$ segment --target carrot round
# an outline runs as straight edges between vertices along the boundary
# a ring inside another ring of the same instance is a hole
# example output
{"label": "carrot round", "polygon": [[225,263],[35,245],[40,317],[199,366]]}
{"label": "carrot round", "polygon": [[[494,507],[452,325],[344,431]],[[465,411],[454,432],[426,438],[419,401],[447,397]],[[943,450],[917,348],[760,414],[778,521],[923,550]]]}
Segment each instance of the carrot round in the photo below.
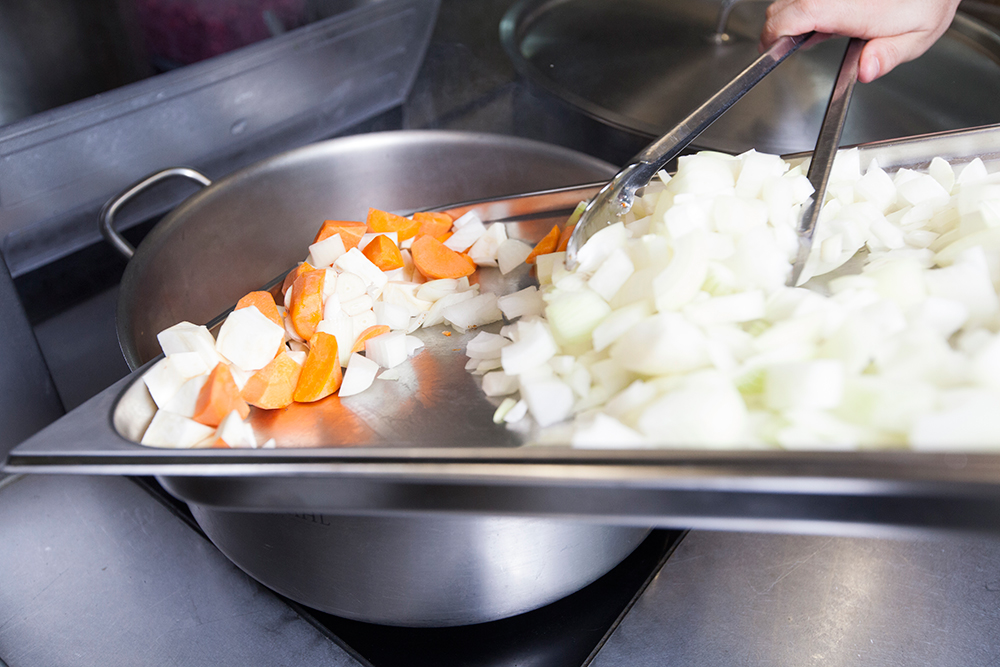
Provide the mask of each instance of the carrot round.
{"label": "carrot round", "polygon": [[423,276],[429,279],[456,278],[470,275],[475,272],[476,266],[475,262],[466,255],[450,249],[432,236],[421,236],[414,241],[410,249],[414,265]]}
{"label": "carrot round", "polygon": [[266,291],[254,291],[241,298],[237,304],[235,310],[239,310],[247,307],[254,306],[266,317],[279,326],[284,326],[272,294]]}
{"label": "carrot round", "polygon": [[256,372],[249,378],[240,395],[249,404],[262,409],[275,409],[287,407],[293,402],[293,394],[299,378],[302,368],[287,352],[283,352],[263,368]]}
{"label": "carrot round", "polygon": [[443,242],[445,238],[451,231],[453,224],[453,220],[451,216],[445,213],[437,212],[418,212],[413,214],[412,219],[420,224],[417,236],[429,235]]}
{"label": "carrot round", "polygon": [[317,243],[339,233],[345,249],[346,250],[357,247],[368,228],[365,222],[347,221],[325,220],[312,243]]}
{"label": "carrot round", "polygon": [[525,260],[525,263],[531,264],[535,262],[536,257],[540,255],[549,254],[556,251],[560,236],[560,231],[558,226],[554,226],[545,237],[539,241]]}
{"label": "carrot round", "polygon": [[240,396],[240,392],[227,365],[219,362],[210,373],[197,398],[195,412],[192,419],[204,425],[217,427],[228,414],[236,409],[243,420],[249,415],[249,406]]}
{"label": "carrot round", "polygon": [[420,223],[405,217],[372,208],[369,209],[366,221],[369,231],[377,233],[380,232],[384,233],[393,232],[397,232],[397,238],[400,242],[416,235],[420,227]]}
{"label": "carrot round", "polygon": [[380,235],[374,237],[362,251],[365,256],[382,271],[388,271],[400,268],[404,265],[403,259],[399,249],[391,239],[384,235]]}
{"label": "carrot round", "polygon": [[373,325],[363,330],[358,336],[352,348],[351,353],[362,352],[365,348],[365,341],[380,335],[390,332],[390,328],[386,325]]}
{"label": "carrot round", "polygon": [[310,350],[303,366],[293,393],[293,401],[302,403],[317,401],[330,395],[339,389],[342,381],[342,374],[337,343],[335,336],[322,332],[318,332],[311,342]]}
{"label": "carrot round", "polygon": [[303,262],[287,274],[282,285],[282,293],[284,294],[292,285],[299,276],[306,272],[315,270],[316,269],[307,262]]}
{"label": "carrot round", "polygon": [[293,326],[298,334],[307,341],[315,334],[317,326],[323,317],[323,287],[326,270],[314,270],[302,273],[292,284],[292,294],[289,311],[289,315]]}

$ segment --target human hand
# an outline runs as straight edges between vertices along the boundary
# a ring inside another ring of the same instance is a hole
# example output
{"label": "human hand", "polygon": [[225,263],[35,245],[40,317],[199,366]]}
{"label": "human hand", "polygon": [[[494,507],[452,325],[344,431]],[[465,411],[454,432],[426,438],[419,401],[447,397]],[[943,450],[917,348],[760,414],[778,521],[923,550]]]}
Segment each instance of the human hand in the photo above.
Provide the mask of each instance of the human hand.
{"label": "human hand", "polygon": [[803,34],[812,31],[868,39],[861,55],[859,81],[868,83],[887,73],[900,64],[921,56],[945,32],[954,16],[959,0],[777,0],[768,7],[766,23],[761,36],[761,49],[767,48],[782,36]]}

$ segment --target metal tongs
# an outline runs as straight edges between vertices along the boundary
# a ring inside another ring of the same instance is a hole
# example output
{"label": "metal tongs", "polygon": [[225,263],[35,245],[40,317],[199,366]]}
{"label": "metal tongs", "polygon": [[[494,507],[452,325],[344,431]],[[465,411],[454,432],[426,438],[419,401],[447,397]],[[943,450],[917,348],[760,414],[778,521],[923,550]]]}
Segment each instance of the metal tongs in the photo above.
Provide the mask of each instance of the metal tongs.
{"label": "metal tongs", "polygon": [[[651,144],[638,155],[590,200],[573,231],[566,250],[566,264],[570,269],[576,266],[577,254],[587,239],[602,228],[615,222],[631,209],[636,191],[648,184],[655,174],[682,151],[685,147],[786,58],[808,41],[823,38],[815,32],[804,35],[781,38],[749,66],[666,134]],[[799,255],[793,265],[791,285],[798,279],[803,265],[810,252],[812,237],[820,207],[814,202],[821,202],[837,148],[858,69],[858,61],[864,40],[851,39],[821,129],[808,176],[815,189],[813,201],[805,207],[798,230],[800,241]]]}

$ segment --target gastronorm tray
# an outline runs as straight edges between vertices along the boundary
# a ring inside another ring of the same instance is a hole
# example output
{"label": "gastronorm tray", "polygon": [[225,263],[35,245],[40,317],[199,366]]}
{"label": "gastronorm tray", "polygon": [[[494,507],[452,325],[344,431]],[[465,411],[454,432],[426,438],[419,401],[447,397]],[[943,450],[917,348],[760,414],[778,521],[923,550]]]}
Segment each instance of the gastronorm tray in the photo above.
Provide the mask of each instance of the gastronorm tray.
{"label": "gastronorm tray", "polygon": [[[175,450],[144,447],[133,442],[149,413],[139,369],[13,450],[4,469],[9,472],[157,475],[169,491],[189,502],[220,508],[255,511],[391,514],[438,511],[574,517],[621,524],[863,534],[926,529],[1000,530],[1000,454],[881,452],[826,452],[626,450],[575,450],[567,447],[531,445],[532,432],[491,424],[493,405],[476,387],[476,379],[464,370],[464,337],[430,329],[420,332],[429,345],[389,391],[363,398],[333,418],[354,420],[351,428],[335,421],[325,425],[333,434],[327,445],[248,450]],[[960,162],[978,156],[988,163],[1000,163],[999,125],[860,146],[863,165],[875,157],[884,168],[923,167],[936,155]],[[485,218],[518,226],[518,235],[530,237],[554,218],[562,218],[594,185],[535,196],[474,204]]]}

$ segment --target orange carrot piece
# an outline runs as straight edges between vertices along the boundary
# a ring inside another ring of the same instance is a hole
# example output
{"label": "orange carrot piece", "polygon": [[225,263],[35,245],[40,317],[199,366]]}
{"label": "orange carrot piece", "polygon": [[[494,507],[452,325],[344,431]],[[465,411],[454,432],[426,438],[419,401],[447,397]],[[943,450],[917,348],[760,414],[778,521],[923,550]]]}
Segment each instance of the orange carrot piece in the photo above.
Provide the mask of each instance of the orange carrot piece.
{"label": "orange carrot piece", "polygon": [[317,401],[330,395],[339,389],[342,382],[342,372],[339,357],[337,342],[335,336],[322,332],[318,332],[311,342],[309,353],[304,364],[293,394],[293,401],[301,403]]}
{"label": "orange carrot piece", "polygon": [[421,236],[414,241],[410,249],[414,265],[421,274],[429,279],[456,278],[470,275],[475,272],[476,268],[475,262],[465,254],[455,252],[433,237],[429,236]]}
{"label": "orange carrot piece", "polygon": [[253,306],[257,308],[263,315],[279,326],[284,326],[272,294],[267,291],[254,291],[241,298],[237,304],[235,310]]}
{"label": "orange carrot piece", "polygon": [[374,237],[362,251],[363,254],[382,271],[389,271],[403,267],[404,263],[399,248],[395,245],[390,238],[384,235],[379,235]]}
{"label": "orange carrot piece", "polygon": [[453,224],[453,220],[451,216],[445,213],[437,212],[418,212],[413,214],[412,219],[421,224],[416,236],[430,235],[442,242],[451,231]]}
{"label": "orange carrot piece", "polygon": [[366,223],[370,232],[397,232],[397,241],[401,242],[416,235],[420,227],[420,223],[405,217],[369,207]]}
{"label": "orange carrot piece", "polygon": [[380,335],[390,332],[390,328],[386,325],[373,325],[363,330],[359,335],[355,342],[351,352],[354,353],[363,351],[365,348],[365,341]]}
{"label": "orange carrot piece", "polygon": [[566,250],[571,236],[577,223],[573,223],[564,227],[559,236],[557,246],[555,252],[562,252]]}
{"label": "orange carrot piece", "polygon": [[293,327],[300,336],[307,341],[311,339],[323,317],[323,287],[325,276],[325,270],[314,270],[302,273],[293,283],[289,314]]}
{"label": "orange carrot piece", "polygon": [[560,231],[558,226],[554,226],[549,232],[534,248],[524,262],[533,265],[537,256],[555,252],[560,236]]}
{"label": "orange carrot piece", "polygon": [[306,272],[315,270],[316,269],[307,262],[303,262],[287,274],[282,285],[282,293],[284,294],[292,285],[299,276]]}
{"label": "orange carrot piece", "polygon": [[240,392],[227,365],[220,362],[210,373],[206,382],[199,393],[196,403],[195,412],[192,419],[207,426],[217,427],[227,415],[236,409],[243,420],[250,414],[249,406],[240,396]]}
{"label": "orange carrot piece", "polygon": [[211,446],[210,448],[231,448],[230,445],[220,438],[216,438],[215,442]]}
{"label": "orange carrot piece", "polygon": [[340,234],[345,250],[357,247],[368,228],[366,223],[357,221],[347,221],[325,220],[312,243],[317,243],[338,233]]}
{"label": "orange carrot piece", "polygon": [[241,397],[249,404],[262,409],[275,409],[287,407],[293,402],[293,393],[303,368],[285,351],[250,377],[241,392]]}

